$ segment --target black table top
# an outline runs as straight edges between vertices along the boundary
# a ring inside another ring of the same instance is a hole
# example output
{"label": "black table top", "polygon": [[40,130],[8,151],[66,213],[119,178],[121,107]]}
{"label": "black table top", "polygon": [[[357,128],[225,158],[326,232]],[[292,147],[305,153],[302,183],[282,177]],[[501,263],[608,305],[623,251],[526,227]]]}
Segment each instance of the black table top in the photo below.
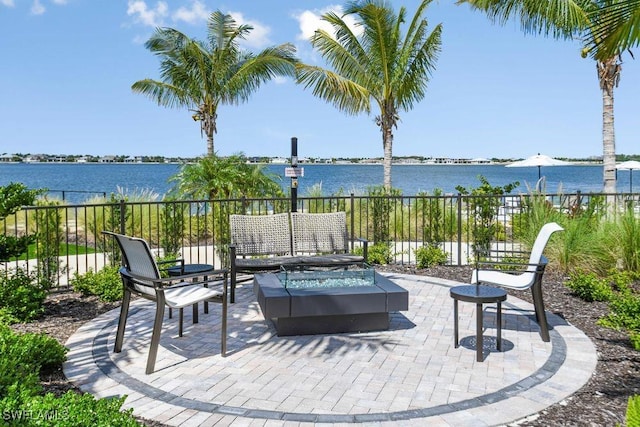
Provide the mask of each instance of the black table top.
{"label": "black table top", "polygon": [[177,276],[183,274],[189,274],[206,273],[214,270],[214,266],[209,264],[184,264],[184,268],[182,270],[180,265],[174,266],[167,269],[169,276]]}
{"label": "black table top", "polygon": [[463,301],[479,303],[487,303],[505,301],[507,297],[507,293],[504,289],[482,285],[463,285],[461,286],[457,286],[450,289],[450,294],[452,298]]}

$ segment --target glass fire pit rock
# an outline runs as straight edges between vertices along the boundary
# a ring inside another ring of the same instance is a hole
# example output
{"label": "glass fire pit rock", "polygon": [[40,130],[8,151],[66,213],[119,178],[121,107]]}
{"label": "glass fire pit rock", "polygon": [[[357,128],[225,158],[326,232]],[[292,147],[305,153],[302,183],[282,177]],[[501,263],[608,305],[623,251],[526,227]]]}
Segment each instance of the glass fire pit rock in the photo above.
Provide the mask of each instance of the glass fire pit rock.
{"label": "glass fire pit rock", "polygon": [[279,280],[286,289],[330,288],[343,287],[352,287],[373,286],[376,282],[376,277],[374,268],[367,264],[354,265],[339,269],[313,268],[305,267],[305,270],[298,269],[282,268],[278,276]]}

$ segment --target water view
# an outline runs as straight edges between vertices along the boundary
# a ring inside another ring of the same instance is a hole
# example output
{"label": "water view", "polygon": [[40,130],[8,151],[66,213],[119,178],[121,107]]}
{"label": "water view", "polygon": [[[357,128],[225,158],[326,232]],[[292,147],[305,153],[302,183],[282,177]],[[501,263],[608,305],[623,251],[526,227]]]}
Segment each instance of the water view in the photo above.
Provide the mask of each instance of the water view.
{"label": "water view", "polygon": [[[128,192],[147,190],[162,196],[169,191],[173,184],[168,179],[179,171],[180,164],[111,164],[37,163],[33,164],[19,163],[0,163],[0,186],[13,182],[21,182],[31,188],[48,188],[50,196],[61,198],[64,190],[64,199],[71,203],[79,203],[93,196],[109,195],[117,192],[119,187]],[[529,188],[534,188],[538,178],[537,168],[507,168],[503,165],[394,165],[392,171],[393,186],[402,190],[404,195],[414,195],[421,191],[431,192],[438,187],[446,193],[457,193],[455,186],[460,185],[467,188],[475,187],[479,184],[478,175],[484,175],[492,185],[503,185],[516,181],[521,182],[516,192],[527,192]],[[314,185],[320,185],[325,196],[341,192],[345,194],[365,194],[368,187],[383,184],[383,171],[381,165],[310,165],[301,165],[304,169],[304,177],[299,178],[299,196],[304,197]],[[599,192],[602,188],[602,165],[572,165],[568,166],[542,167],[541,172],[546,180],[547,193],[566,192]],[[284,178],[284,170],[287,165],[267,165],[267,170],[280,177],[284,190],[290,187],[290,178]],[[618,172],[618,192],[628,192],[630,173],[626,170]]]}

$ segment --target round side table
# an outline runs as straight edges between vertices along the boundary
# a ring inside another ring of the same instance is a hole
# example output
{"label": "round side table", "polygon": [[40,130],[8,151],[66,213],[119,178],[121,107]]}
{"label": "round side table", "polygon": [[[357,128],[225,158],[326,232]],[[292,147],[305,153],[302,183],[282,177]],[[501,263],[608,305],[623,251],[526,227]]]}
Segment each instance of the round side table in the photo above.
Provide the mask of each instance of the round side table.
{"label": "round side table", "polygon": [[458,301],[470,302],[476,304],[476,344],[477,362],[483,362],[483,304],[488,303],[497,303],[497,317],[496,321],[497,327],[497,350],[502,352],[501,328],[502,318],[501,307],[501,303],[507,299],[507,294],[504,289],[481,285],[465,285],[454,287],[450,289],[450,295],[454,301],[454,342],[455,348],[459,348],[458,309]]}

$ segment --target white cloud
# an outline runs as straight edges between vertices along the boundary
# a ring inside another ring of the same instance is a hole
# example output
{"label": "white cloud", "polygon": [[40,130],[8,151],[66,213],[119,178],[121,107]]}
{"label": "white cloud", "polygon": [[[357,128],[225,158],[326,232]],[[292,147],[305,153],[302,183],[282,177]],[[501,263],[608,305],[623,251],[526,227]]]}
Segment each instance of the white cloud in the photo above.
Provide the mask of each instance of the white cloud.
{"label": "white cloud", "polygon": [[172,15],[173,21],[182,21],[186,22],[190,24],[194,24],[200,22],[206,22],[210,14],[205,5],[200,0],[194,0],[190,8],[185,7],[181,7]]}
{"label": "white cloud", "polygon": [[249,25],[254,28],[249,33],[246,40],[240,42],[243,46],[257,48],[264,47],[270,44],[269,36],[271,29],[267,26],[257,21],[245,18],[242,13],[230,11],[226,13],[230,15],[236,22],[237,25]]}
{"label": "white cloud", "polygon": [[289,80],[288,78],[281,76],[275,76],[271,81],[275,83],[276,84],[283,84],[288,82]]}
{"label": "white cloud", "polygon": [[[133,17],[134,22],[147,26],[156,27],[163,26],[166,18],[170,16],[172,21],[177,22],[184,22],[190,24],[196,24],[207,21],[211,14],[204,2],[200,0],[193,0],[189,6],[183,6],[172,12],[169,11],[168,3],[164,1],[158,1],[154,8],[150,8],[146,1],[142,0],[129,0],[128,5],[127,14]],[[271,28],[258,21],[246,18],[241,12],[236,12],[230,11],[225,13],[230,14],[235,21],[237,25],[249,25],[254,28],[249,32],[246,40],[240,40],[239,42],[243,47],[250,48],[259,48],[264,47],[270,44],[269,36],[271,32]]]}
{"label": "white cloud", "polygon": [[35,15],[41,15],[45,13],[46,9],[40,2],[39,0],[34,0],[34,1],[31,7],[31,13]]}
{"label": "white cloud", "polygon": [[[30,9],[30,12],[35,15],[43,15],[46,11],[46,7],[42,4],[40,0],[34,0]],[[0,0],[0,5],[8,7],[15,7],[15,0]],[[68,0],[52,0],[53,3],[59,5],[66,5],[68,2]]]}
{"label": "white cloud", "polygon": [[[340,16],[343,14],[343,8],[339,5],[331,5],[322,9],[306,10],[293,16],[298,21],[300,32],[296,38],[300,40],[308,40],[319,28],[330,34],[334,33],[333,28],[329,23],[321,19],[321,16],[327,13],[332,12]],[[343,18],[351,29],[357,34],[361,33],[361,29],[355,26],[355,21],[352,15]]]}
{"label": "white cloud", "polygon": [[166,2],[162,1],[158,1],[153,9],[150,9],[147,5],[145,1],[139,0],[128,0],[128,6],[127,13],[129,16],[133,16],[135,22],[138,22],[144,25],[154,27],[158,27],[163,25],[164,19],[168,14],[168,6]]}

